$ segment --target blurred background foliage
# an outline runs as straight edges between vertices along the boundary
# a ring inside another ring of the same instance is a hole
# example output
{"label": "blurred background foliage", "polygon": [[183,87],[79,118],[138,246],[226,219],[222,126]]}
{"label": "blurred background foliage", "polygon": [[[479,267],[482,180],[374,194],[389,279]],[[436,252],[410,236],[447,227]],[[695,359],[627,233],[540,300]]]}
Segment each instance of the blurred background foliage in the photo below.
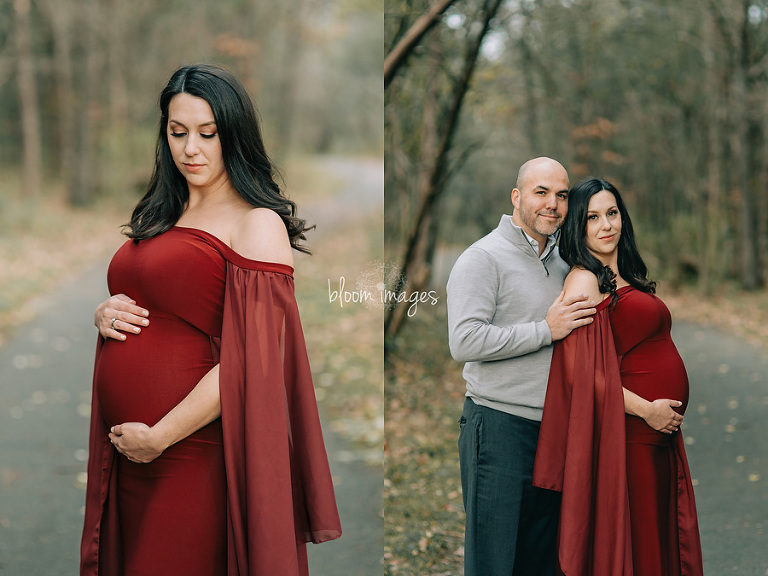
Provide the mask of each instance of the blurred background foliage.
{"label": "blurred background foliage", "polygon": [[279,162],[291,154],[382,152],[380,69],[382,24],[380,4],[372,0],[285,0],[277,3],[252,0],[203,1],[99,0],[0,0],[0,152],[4,160],[0,168],[0,198],[19,197],[33,199],[53,182],[62,187],[71,205],[87,205],[106,195],[120,195],[142,191],[151,170],[157,123],[157,97],[173,71],[181,65],[202,61],[223,65],[233,71],[247,88],[259,109],[268,150]]}
{"label": "blurred background foliage", "polygon": [[[768,158],[765,141],[768,128],[768,2],[757,0],[531,0],[453,0],[411,50],[385,91],[386,236],[388,256],[406,271],[408,291],[444,285],[451,256],[496,226],[500,214],[511,212],[509,197],[520,163],[543,154],[560,160],[569,171],[572,183],[591,174],[611,179],[625,195],[653,276],[672,286],[687,286],[710,296],[730,283],[748,291],[765,288],[768,257]],[[439,3],[422,0],[387,0],[385,12],[385,51],[390,54],[421,15]],[[461,72],[470,60],[472,44],[481,36],[481,46],[468,87],[461,84]],[[456,93],[465,90],[454,127],[451,122]],[[393,312],[386,328],[389,336],[398,333],[400,322]],[[449,129],[455,132],[447,149],[439,146]]]}

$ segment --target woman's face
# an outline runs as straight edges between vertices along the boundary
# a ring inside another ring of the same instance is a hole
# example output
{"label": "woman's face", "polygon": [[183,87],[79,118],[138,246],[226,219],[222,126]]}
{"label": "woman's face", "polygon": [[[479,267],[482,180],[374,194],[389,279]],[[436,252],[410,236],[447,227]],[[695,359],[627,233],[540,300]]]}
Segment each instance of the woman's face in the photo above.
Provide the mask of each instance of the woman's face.
{"label": "woman's face", "polygon": [[216,188],[229,182],[223,158],[221,144],[212,110],[207,101],[201,98],[184,93],[180,93],[173,97],[169,104],[167,131],[167,138],[170,150],[177,168],[187,180],[190,191],[196,188],[201,190]]}
{"label": "woman's face", "polygon": [[617,250],[622,228],[621,216],[614,196],[610,191],[602,190],[591,197],[589,202],[586,229],[586,243],[588,250],[606,266],[615,255]]}

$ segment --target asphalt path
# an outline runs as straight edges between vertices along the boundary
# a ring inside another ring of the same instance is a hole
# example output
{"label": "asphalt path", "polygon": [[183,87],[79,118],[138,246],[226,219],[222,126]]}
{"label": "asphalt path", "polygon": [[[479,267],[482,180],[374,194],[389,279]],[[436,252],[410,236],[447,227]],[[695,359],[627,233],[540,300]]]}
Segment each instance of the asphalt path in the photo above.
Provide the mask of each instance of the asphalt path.
{"label": "asphalt path", "polygon": [[768,574],[768,355],[765,351],[720,330],[678,321],[673,327],[673,338],[685,362],[690,382],[690,399],[683,430],[697,504],[706,576],[741,575],[760,576]]}
{"label": "asphalt path", "polygon": [[[82,529],[92,369],[97,333],[92,323],[94,307],[106,297],[106,263],[102,263],[66,282],[52,294],[39,301],[37,317],[19,330],[0,350],[0,574],[12,576],[71,576],[78,573],[79,538]],[[344,534],[338,541],[309,546],[310,570],[313,576],[368,576],[382,573],[383,539],[383,469],[369,464],[324,422],[324,433],[337,495]],[[383,205],[383,169],[381,162],[331,160],[329,166],[340,179],[339,194],[311,211],[325,234],[339,229],[349,208],[364,213]]]}

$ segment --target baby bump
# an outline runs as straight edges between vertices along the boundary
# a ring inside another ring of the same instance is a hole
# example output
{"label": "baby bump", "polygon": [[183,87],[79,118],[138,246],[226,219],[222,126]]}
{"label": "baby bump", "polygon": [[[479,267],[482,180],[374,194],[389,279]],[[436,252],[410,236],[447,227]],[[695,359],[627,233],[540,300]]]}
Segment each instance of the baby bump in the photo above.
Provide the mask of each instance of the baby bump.
{"label": "baby bump", "polygon": [[151,324],[138,335],[129,336],[125,341],[107,340],[102,347],[95,369],[96,392],[104,419],[109,426],[123,422],[134,421],[153,425],[181,401],[213,366],[213,361],[209,337],[205,334],[183,322],[154,316]]}
{"label": "baby bump", "polygon": [[664,398],[682,401],[683,405],[676,409],[680,414],[684,412],[688,404],[689,390],[688,378],[683,361],[670,338],[665,340],[647,341],[634,348],[623,357],[621,364],[621,373],[622,385],[629,390],[649,401]]}

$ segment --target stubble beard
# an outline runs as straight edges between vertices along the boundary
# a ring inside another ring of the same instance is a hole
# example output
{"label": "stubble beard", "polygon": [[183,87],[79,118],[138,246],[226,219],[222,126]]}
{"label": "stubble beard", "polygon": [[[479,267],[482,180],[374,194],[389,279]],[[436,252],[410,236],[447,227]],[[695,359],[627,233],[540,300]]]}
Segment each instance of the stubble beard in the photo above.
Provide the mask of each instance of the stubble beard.
{"label": "stubble beard", "polygon": [[546,219],[542,219],[541,214],[537,213],[529,214],[524,214],[521,210],[521,220],[533,231],[545,237],[549,237],[559,229],[562,224],[563,218],[559,213],[552,214],[548,213],[547,215],[555,215],[559,218],[555,221],[551,221]]}

